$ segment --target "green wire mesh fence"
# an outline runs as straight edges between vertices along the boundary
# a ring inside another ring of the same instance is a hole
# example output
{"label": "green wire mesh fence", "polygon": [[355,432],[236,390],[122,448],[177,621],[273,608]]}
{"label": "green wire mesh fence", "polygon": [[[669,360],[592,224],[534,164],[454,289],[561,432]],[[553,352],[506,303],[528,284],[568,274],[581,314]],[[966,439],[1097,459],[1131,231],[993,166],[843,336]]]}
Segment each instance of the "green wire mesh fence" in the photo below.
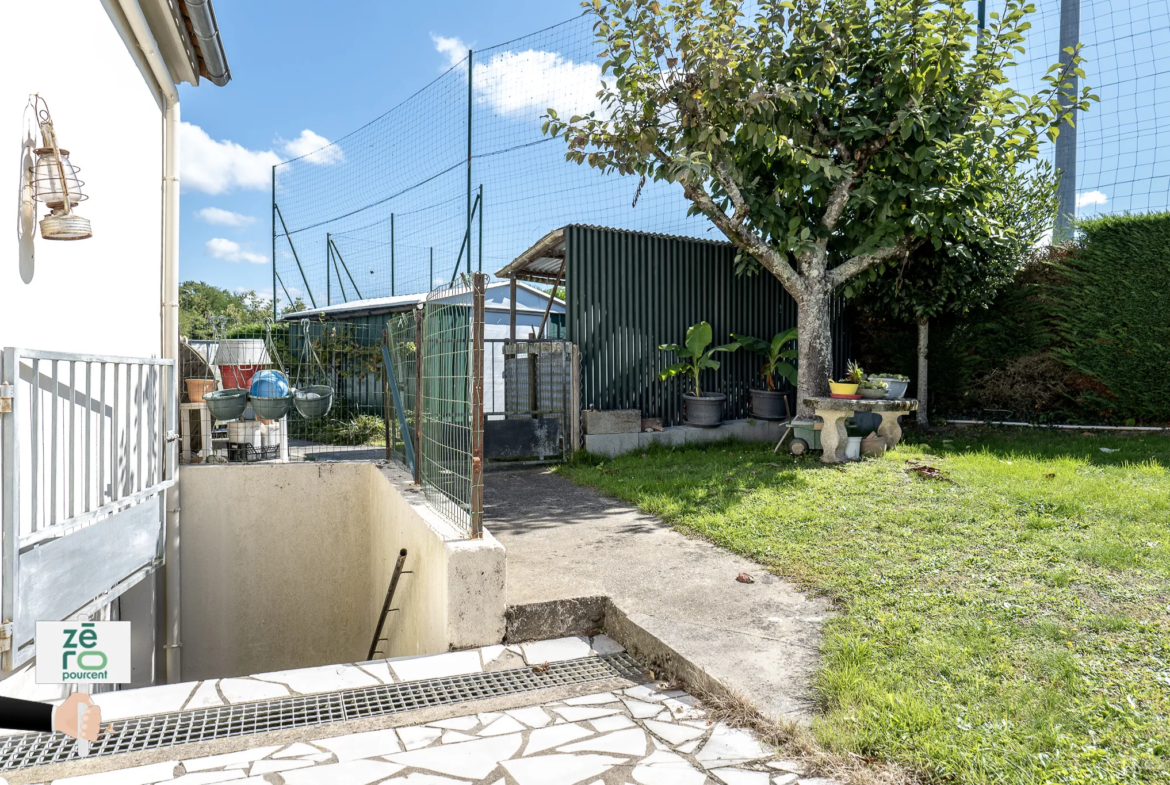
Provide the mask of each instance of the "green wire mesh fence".
{"label": "green wire mesh fence", "polygon": [[387,457],[400,463],[414,474],[417,482],[421,478],[415,470],[415,458],[418,454],[418,426],[420,415],[418,351],[422,340],[423,310],[417,309],[392,316],[386,322],[387,346],[393,373],[398,387],[398,396],[391,395],[387,400],[386,415],[388,428]]}
{"label": "green wire mesh fence", "polygon": [[[190,444],[183,457],[186,462],[248,462],[262,460],[367,460],[385,457],[386,429],[383,414],[381,335],[368,325],[309,320],[237,327],[213,339],[184,339],[181,359],[184,444]],[[247,389],[256,374],[266,370],[283,372],[291,394],[296,390],[309,395],[289,404],[286,416],[268,422],[253,400],[241,417],[223,422],[199,414],[199,390]],[[209,439],[204,440],[202,430],[210,425]]]}
{"label": "green wire mesh fence", "polygon": [[[208,340],[183,339],[181,366],[183,461],[214,463],[323,460],[395,460],[413,471],[412,452],[420,459],[415,477],[421,482],[427,503],[468,537],[482,536],[482,511],[484,276],[473,275],[454,287],[433,293],[423,307],[386,316],[384,331],[372,323],[352,323],[309,319],[240,327]],[[261,371],[281,371],[293,402],[282,416],[266,421],[255,397],[241,416],[219,421],[203,397],[214,390],[246,389]],[[389,358],[398,396],[388,394],[392,385],[385,358]],[[309,390],[315,397],[306,401],[299,396]]]}
{"label": "green wire mesh fence", "polygon": [[484,290],[486,275],[464,276],[456,286],[432,294],[425,302],[421,362],[421,428],[420,451],[421,479],[427,501],[446,518],[476,538],[482,533],[483,379]]}

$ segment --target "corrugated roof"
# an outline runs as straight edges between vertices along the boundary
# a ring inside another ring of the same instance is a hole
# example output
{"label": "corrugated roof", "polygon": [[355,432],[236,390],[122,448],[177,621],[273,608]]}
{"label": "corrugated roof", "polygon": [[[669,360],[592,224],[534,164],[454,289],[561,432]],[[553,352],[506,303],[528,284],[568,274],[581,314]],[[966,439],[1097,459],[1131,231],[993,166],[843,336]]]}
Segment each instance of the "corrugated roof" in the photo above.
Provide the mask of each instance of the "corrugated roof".
{"label": "corrugated roof", "polygon": [[495,276],[503,278],[514,277],[520,280],[536,281],[542,283],[555,283],[565,259],[565,228],[578,227],[621,234],[715,245],[730,246],[730,242],[725,239],[718,240],[660,233],[648,232],[585,224],[570,224],[550,232],[506,266],[497,272]]}
{"label": "corrugated roof", "polygon": [[[413,310],[425,301],[430,293],[419,293],[367,299],[309,309],[282,315],[279,321],[301,320],[321,316],[364,316]],[[508,281],[497,281],[487,285],[488,290],[511,286]],[[525,289],[546,298],[548,293],[524,284],[518,284]],[[519,307],[518,312],[532,312],[543,313],[543,307],[538,311]],[[564,302],[558,298],[553,298],[554,303],[563,306]]]}

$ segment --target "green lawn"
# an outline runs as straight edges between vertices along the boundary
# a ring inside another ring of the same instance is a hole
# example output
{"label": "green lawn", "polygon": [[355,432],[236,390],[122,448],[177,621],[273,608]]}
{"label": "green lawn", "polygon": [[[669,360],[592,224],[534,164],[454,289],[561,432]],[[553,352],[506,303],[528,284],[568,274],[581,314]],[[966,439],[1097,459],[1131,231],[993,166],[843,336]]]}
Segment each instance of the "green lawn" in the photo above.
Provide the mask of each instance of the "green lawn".
{"label": "green lawn", "polygon": [[[604,462],[586,458],[561,468],[562,473],[733,550],[836,600],[840,611],[827,623],[823,668],[815,685],[822,709],[813,729],[822,746],[902,763],[934,780],[969,783],[1170,783],[1170,436],[1082,436],[1021,429],[961,429],[907,438],[899,450],[882,458],[827,468],[811,456],[772,455],[771,446],[732,444],[690,449],[657,449]],[[938,467],[951,481],[925,479],[907,470],[910,461]]]}

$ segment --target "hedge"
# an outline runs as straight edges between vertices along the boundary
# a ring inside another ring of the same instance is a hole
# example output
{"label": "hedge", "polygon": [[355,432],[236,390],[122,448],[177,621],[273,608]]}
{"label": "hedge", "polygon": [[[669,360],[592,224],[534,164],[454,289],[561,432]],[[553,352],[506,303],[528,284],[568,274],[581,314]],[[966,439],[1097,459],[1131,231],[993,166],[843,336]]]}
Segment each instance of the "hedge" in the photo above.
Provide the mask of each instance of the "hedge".
{"label": "hedge", "polygon": [[[1170,303],[1170,213],[1130,216],[1112,216],[1081,222],[1077,245],[1055,249],[1019,273],[1014,284],[1000,293],[989,309],[932,320],[930,354],[932,415],[944,416],[981,416],[989,409],[1011,410],[1013,417],[1034,421],[1170,424]],[[861,312],[854,315],[854,349],[863,367],[915,376],[915,326],[887,318],[882,312]]]}
{"label": "hedge", "polygon": [[1081,222],[1077,247],[1056,266],[1062,280],[1050,287],[1046,299],[1054,317],[1057,340],[1054,356],[1071,368],[1099,381],[1108,392],[1098,397],[1097,405],[1115,417],[1147,421],[1170,421],[1170,246],[1170,213],[1110,216]]}

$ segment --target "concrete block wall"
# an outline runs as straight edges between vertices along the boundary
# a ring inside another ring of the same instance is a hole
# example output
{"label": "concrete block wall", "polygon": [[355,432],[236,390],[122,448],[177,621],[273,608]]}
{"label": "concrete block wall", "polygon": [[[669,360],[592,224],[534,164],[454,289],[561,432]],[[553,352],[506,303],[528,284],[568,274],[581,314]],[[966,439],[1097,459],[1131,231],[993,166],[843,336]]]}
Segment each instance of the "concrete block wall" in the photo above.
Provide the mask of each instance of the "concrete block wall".
{"label": "concrete block wall", "polygon": [[650,432],[585,435],[585,448],[588,453],[612,457],[646,448],[654,444],[676,446],[694,443],[707,443],[733,439],[748,441],[777,443],[785,431],[785,423],[774,421],[749,419],[726,421],[714,428],[679,426],[668,427],[661,431]]}
{"label": "concrete block wall", "polygon": [[500,642],[504,633],[504,549],[491,536],[470,542],[427,508],[404,472],[394,467],[355,462],[191,466],[182,468],[181,555],[182,680],[187,681],[365,660],[399,550],[408,549],[406,566],[386,625],[390,641],[385,656],[424,654]]}

